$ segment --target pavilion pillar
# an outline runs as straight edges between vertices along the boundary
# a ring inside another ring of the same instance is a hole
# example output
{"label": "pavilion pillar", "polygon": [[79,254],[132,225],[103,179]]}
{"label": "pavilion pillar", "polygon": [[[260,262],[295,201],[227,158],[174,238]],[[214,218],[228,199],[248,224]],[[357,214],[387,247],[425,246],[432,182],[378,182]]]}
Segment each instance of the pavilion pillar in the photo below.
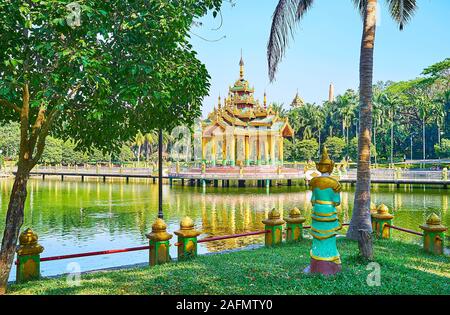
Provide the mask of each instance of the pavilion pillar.
{"label": "pavilion pillar", "polygon": [[225,135],[223,136],[222,147],[222,165],[224,165],[224,167],[227,163],[227,144]]}
{"label": "pavilion pillar", "polygon": [[212,136],[211,141],[212,146],[211,151],[212,152],[211,155],[212,155],[211,158],[211,163],[214,167],[216,163],[216,140],[214,136]]}
{"label": "pavilion pillar", "polygon": [[236,139],[234,135],[233,136],[231,139],[230,150],[230,164],[231,166],[235,166],[236,156]]}
{"label": "pavilion pillar", "polygon": [[270,163],[269,150],[268,137],[267,135],[264,140],[264,158],[266,163],[264,164],[269,165]]}
{"label": "pavilion pillar", "polygon": [[206,148],[208,140],[206,137],[203,137],[202,140],[202,161],[206,162]]}
{"label": "pavilion pillar", "polygon": [[247,165],[247,167],[250,163],[249,156],[250,158],[250,151],[249,136],[245,136],[245,144],[244,148],[245,152],[245,165]]}
{"label": "pavilion pillar", "polygon": [[275,149],[274,136],[272,135],[269,136],[270,150],[270,156],[271,164],[274,165],[275,165],[276,160]]}
{"label": "pavilion pillar", "polygon": [[260,136],[258,133],[256,140],[256,151],[257,161],[257,165],[261,165],[261,150],[260,145],[261,147],[261,141]]}
{"label": "pavilion pillar", "polygon": [[283,164],[284,159],[283,154],[283,140],[284,140],[282,136],[283,135],[280,135],[279,140],[279,153],[278,151],[279,155],[279,158],[280,164]]}

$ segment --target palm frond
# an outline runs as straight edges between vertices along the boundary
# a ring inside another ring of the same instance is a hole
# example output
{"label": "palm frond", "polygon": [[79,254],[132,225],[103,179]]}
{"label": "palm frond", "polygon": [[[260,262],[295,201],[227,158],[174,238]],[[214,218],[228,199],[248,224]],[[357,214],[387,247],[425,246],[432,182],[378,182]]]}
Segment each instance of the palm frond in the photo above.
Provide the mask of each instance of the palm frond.
{"label": "palm frond", "polygon": [[367,0],[352,0],[356,8],[357,8],[361,15],[361,17],[364,17],[365,10],[367,2]]}
{"label": "palm frond", "polygon": [[416,0],[386,0],[389,5],[389,10],[392,17],[399,25],[400,30],[403,30],[405,24],[406,24],[410,21],[418,7]]}
{"label": "palm frond", "polygon": [[279,0],[278,4],[272,17],[272,25],[267,50],[269,73],[269,77],[271,82],[274,80],[278,65],[281,61],[288,45],[289,38],[293,36],[293,32],[297,22],[299,22],[308,9],[312,6],[314,0]]}

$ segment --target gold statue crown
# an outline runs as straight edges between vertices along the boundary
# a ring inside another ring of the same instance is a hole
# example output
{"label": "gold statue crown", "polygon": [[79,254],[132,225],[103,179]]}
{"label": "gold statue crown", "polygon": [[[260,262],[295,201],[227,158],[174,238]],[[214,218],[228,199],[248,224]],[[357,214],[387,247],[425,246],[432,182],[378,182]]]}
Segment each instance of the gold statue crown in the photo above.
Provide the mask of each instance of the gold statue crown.
{"label": "gold statue crown", "polygon": [[326,147],[324,147],[322,151],[322,154],[320,162],[316,163],[317,170],[322,173],[330,173],[332,172],[334,167],[334,163],[330,158],[328,154],[328,151]]}

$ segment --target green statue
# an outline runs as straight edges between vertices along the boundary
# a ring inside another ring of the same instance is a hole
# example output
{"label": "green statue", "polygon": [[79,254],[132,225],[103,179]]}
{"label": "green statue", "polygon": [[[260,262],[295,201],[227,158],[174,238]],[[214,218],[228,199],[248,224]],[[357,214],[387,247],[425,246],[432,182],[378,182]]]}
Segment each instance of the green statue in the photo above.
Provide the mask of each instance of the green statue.
{"label": "green statue", "polygon": [[323,174],[318,177],[314,177],[310,182],[310,187],[312,191],[312,195],[311,202],[313,206],[312,217],[311,234],[313,237],[312,248],[310,252],[311,259],[311,263],[304,271],[308,273],[320,273],[326,275],[330,275],[335,274],[341,271],[341,264],[340,255],[337,249],[336,242],[337,231],[343,228],[338,219],[336,207],[340,205],[340,196],[341,186],[339,182],[330,176],[334,168],[334,162],[330,159],[326,148],[324,148],[320,162],[316,164],[317,170]]}

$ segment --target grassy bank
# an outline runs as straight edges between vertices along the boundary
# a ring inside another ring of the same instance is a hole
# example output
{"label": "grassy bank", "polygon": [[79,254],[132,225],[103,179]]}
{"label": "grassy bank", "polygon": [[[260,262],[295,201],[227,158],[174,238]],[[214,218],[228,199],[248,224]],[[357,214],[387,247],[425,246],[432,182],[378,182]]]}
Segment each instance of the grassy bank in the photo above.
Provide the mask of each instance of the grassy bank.
{"label": "grassy bank", "polygon": [[395,241],[375,241],[374,248],[376,259],[381,268],[381,286],[367,286],[366,278],[373,270],[366,270],[367,264],[361,262],[357,256],[358,248],[356,243],[345,239],[339,239],[338,244],[343,264],[343,272],[336,276],[327,278],[320,275],[306,275],[301,272],[309,263],[309,251],[311,243],[308,239],[299,244],[285,245],[271,249],[266,248],[215,255],[200,256],[194,260],[167,264],[161,266],[92,273],[82,275],[81,286],[72,287],[67,284],[65,277],[42,280],[20,285],[12,285],[8,292],[12,294],[189,294],[450,294],[450,260],[448,256],[434,256],[424,253],[419,246]]}

